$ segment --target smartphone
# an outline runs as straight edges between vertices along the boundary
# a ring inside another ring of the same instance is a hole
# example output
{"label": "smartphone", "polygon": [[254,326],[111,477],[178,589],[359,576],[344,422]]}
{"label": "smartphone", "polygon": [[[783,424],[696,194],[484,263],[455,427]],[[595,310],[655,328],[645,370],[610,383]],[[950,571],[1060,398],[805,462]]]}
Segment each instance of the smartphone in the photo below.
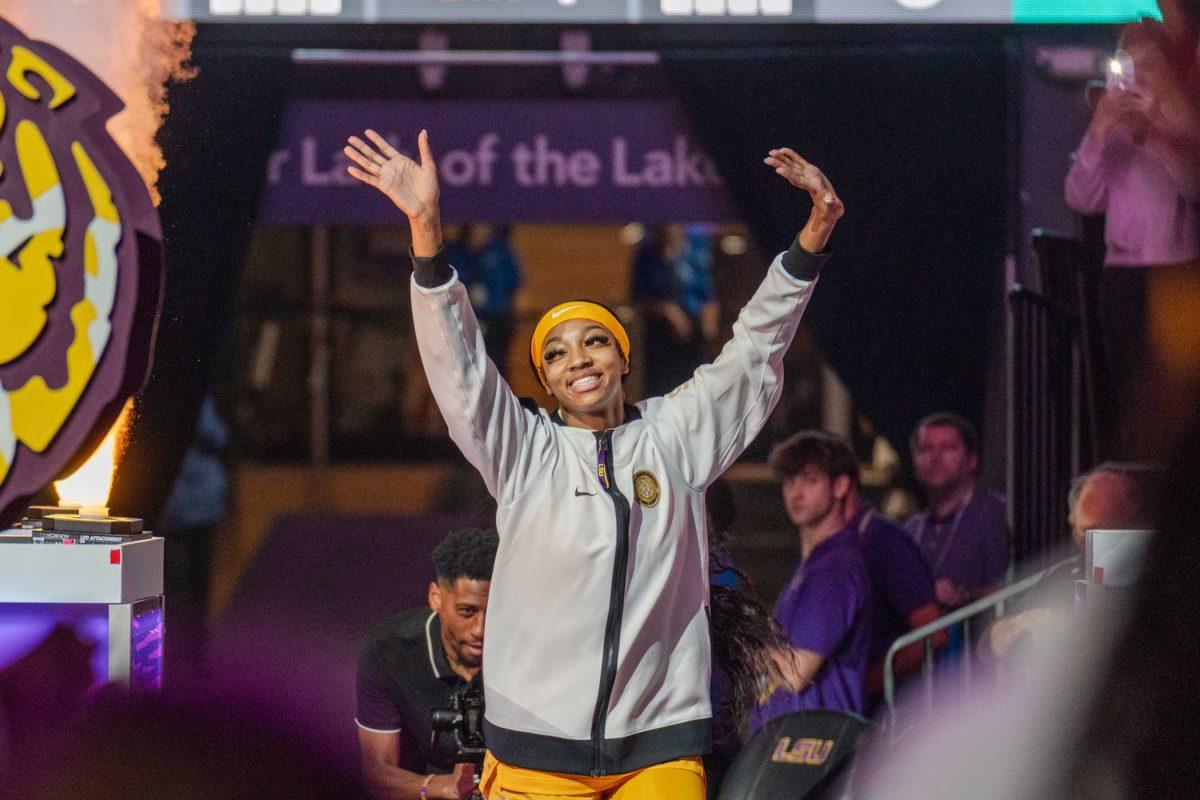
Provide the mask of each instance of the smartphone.
{"label": "smartphone", "polygon": [[1106,89],[1110,91],[1127,91],[1133,89],[1136,82],[1134,61],[1126,51],[1119,50],[1107,61],[1106,82]]}

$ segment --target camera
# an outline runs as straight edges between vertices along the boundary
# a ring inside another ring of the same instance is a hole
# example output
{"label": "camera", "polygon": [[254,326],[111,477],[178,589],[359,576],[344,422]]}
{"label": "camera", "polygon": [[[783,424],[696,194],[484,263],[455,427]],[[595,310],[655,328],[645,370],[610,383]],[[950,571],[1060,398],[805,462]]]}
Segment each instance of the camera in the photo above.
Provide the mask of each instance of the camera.
{"label": "camera", "polygon": [[478,674],[466,688],[451,695],[451,708],[434,710],[431,717],[432,730],[431,753],[445,753],[451,763],[474,763],[477,774],[482,769],[486,748],[483,733],[484,705],[484,693],[481,679]]}

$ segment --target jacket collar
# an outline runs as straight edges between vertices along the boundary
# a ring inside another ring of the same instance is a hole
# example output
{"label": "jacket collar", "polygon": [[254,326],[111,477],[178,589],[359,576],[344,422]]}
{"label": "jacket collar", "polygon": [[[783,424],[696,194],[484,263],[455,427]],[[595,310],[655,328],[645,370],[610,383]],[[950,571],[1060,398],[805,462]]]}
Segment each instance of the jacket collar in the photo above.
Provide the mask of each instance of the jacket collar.
{"label": "jacket collar", "polygon": [[[624,405],[625,415],[625,424],[641,419],[642,415],[640,409],[636,406],[627,403]],[[561,408],[554,411],[550,416],[552,421],[559,426],[566,427],[565,421],[562,419]]]}
{"label": "jacket collar", "polygon": [[434,677],[440,680],[462,680],[461,676],[454,672],[445,653],[445,649],[440,636],[440,621],[436,613],[431,611],[425,625],[425,635],[430,666]]}

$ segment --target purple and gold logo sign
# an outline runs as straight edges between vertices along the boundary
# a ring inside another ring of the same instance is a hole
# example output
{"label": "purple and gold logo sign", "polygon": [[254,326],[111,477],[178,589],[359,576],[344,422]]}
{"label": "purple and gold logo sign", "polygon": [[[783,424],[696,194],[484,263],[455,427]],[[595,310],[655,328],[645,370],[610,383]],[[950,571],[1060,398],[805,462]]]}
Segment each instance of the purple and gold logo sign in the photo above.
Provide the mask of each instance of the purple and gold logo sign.
{"label": "purple and gold logo sign", "polygon": [[151,198],[139,174],[109,134],[105,123],[123,107],[120,99],[82,65],[53,46],[31,40],[0,19],[0,527],[18,514],[27,499],[73,465],[110,428],[126,399],[139,388],[147,374],[162,285],[161,232]]}
{"label": "purple and gold logo sign", "polygon": [[814,766],[820,766],[825,764],[833,750],[835,742],[829,739],[799,738],[793,741],[791,737],[784,736],[778,740],[772,755],[772,762]]}

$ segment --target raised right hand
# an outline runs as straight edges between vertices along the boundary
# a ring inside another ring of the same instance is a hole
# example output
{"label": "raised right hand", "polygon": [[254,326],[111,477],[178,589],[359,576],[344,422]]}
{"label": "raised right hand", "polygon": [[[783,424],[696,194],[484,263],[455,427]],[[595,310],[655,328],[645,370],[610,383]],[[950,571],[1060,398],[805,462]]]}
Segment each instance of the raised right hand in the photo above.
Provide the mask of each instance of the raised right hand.
{"label": "raised right hand", "polygon": [[437,170],[428,141],[427,131],[422,130],[418,137],[419,164],[396,150],[381,136],[369,128],[365,133],[375,147],[356,136],[350,136],[344,152],[357,166],[348,166],[349,174],[361,181],[378,189],[386,195],[412,220],[437,214],[440,195]]}

